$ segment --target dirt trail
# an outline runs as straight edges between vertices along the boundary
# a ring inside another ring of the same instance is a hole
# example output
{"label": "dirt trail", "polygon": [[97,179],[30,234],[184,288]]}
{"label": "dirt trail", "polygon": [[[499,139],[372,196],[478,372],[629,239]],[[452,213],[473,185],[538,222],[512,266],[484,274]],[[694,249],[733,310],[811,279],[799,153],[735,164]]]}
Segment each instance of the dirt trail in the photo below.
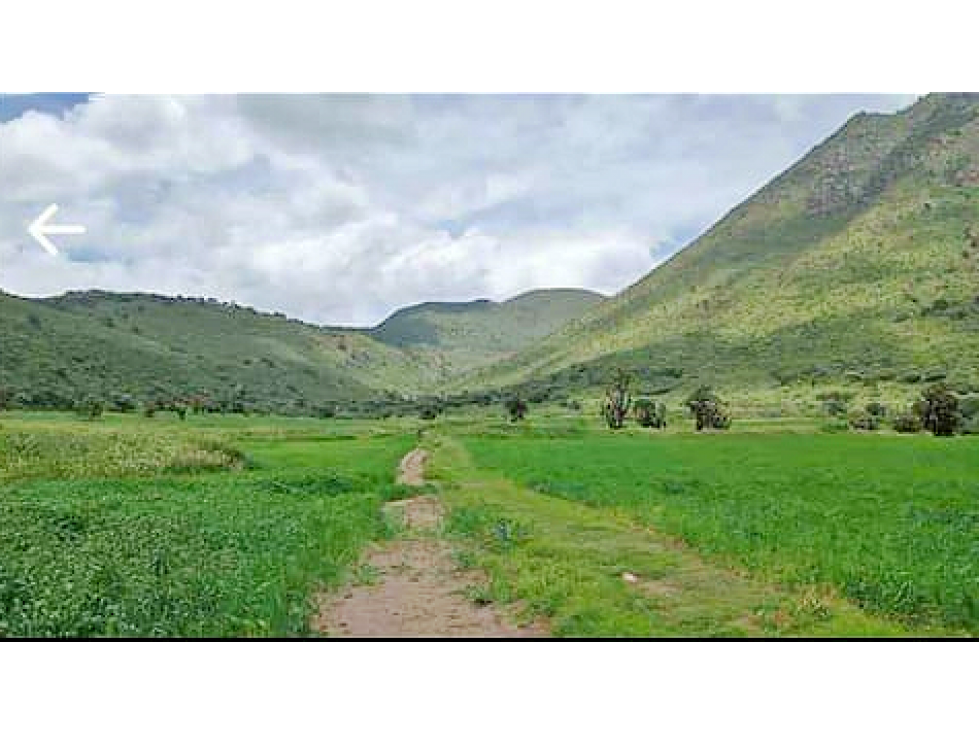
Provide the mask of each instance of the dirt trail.
{"label": "dirt trail", "polygon": [[424,468],[429,456],[427,451],[420,448],[416,448],[403,457],[400,463],[399,468],[397,483],[409,486],[424,486]]}
{"label": "dirt trail", "polygon": [[[519,627],[502,618],[492,606],[478,606],[466,597],[467,589],[486,580],[480,572],[460,570],[454,561],[451,544],[438,537],[444,511],[435,496],[421,496],[386,504],[386,511],[397,513],[403,520],[408,537],[382,544],[372,549],[363,560],[364,576],[371,578],[367,583],[351,585],[338,594],[322,596],[319,600],[319,610],[312,622],[313,629],[333,637],[416,637],[429,638],[462,637],[494,638],[544,636],[547,631],[538,626]],[[423,468],[428,455],[419,448],[403,457],[398,482],[415,486],[424,485]]]}

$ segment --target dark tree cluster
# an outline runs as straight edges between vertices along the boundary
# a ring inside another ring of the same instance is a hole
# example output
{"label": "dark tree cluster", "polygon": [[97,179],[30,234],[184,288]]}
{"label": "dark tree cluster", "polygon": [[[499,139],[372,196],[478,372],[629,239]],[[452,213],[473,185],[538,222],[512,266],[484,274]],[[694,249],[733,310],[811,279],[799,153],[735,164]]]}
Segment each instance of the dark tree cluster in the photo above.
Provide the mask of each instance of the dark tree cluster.
{"label": "dark tree cluster", "polygon": [[515,422],[524,420],[528,411],[527,402],[518,396],[512,396],[506,400],[505,406],[511,422]]}
{"label": "dark tree cluster", "polygon": [[731,426],[731,419],[728,413],[726,404],[718,397],[710,386],[702,385],[688,399],[686,404],[695,420],[695,427],[698,432],[705,429],[726,430]]}

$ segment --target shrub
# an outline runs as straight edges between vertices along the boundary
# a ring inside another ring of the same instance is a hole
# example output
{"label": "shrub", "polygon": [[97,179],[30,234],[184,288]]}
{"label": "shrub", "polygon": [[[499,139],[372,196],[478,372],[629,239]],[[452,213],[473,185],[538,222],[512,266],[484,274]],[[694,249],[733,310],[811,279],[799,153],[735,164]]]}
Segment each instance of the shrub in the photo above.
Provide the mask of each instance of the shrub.
{"label": "shrub", "polygon": [[892,421],[892,428],[899,433],[919,433],[923,428],[922,422],[919,416],[913,411],[908,411],[896,415]]}
{"label": "shrub", "polygon": [[102,400],[94,397],[88,397],[83,400],[78,402],[75,407],[75,412],[81,417],[91,420],[99,419],[104,411],[104,404]]}
{"label": "shrub", "polygon": [[150,401],[145,404],[143,408],[143,415],[147,418],[154,418],[157,408],[157,406],[155,402]]}
{"label": "shrub", "polygon": [[731,420],[726,408],[726,404],[715,394],[710,386],[702,385],[688,399],[686,404],[694,418],[696,430],[700,431],[706,428],[724,430],[730,428]]}
{"label": "shrub", "polygon": [[528,411],[527,402],[518,396],[512,396],[505,401],[505,406],[511,422],[516,422],[524,419]]}
{"label": "shrub", "polygon": [[638,422],[642,427],[662,429],[666,427],[666,408],[665,404],[645,397],[635,399],[633,406],[633,413]]}
{"label": "shrub", "polygon": [[881,403],[876,401],[868,403],[865,407],[865,412],[879,419],[882,419],[886,417],[888,413],[887,407]]}
{"label": "shrub", "polygon": [[955,394],[950,391],[944,383],[938,383],[927,388],[922,394],[922,399],[915,404],[915,409],[924,427],[935,435],[946,437],[954,435],[961,422],[958,399]]}
{"label": "shrub", "polygon": [[865,410],[861,410],[850,415],[848,422],[850,427],[855,430],[868,431],[876,431],[880,426],[881,418]]}

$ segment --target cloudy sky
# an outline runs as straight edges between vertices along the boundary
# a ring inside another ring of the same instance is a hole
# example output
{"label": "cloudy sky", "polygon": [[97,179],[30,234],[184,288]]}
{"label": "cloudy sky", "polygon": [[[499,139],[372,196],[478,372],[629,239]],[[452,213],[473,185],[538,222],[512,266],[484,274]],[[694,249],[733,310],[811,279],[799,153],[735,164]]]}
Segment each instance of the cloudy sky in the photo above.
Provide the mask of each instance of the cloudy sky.
{"label": "cloudy sky", "polygon": [[[914,96],[207,96],[203,97],[43,95],[0,98],[0,289],[25,296],[91,288],[215,297],[326,324],[373,325],[397,307],[424,300],[504,299],[535,287],[579,286],[611,294],[635,281],[828,135],[858,110],[891,112],[914,101]],[[57,223],[85,225],[84,236],[54,236],[61,255],[48,255],[26,233],[27,225],[50,203],[58,203]]]}

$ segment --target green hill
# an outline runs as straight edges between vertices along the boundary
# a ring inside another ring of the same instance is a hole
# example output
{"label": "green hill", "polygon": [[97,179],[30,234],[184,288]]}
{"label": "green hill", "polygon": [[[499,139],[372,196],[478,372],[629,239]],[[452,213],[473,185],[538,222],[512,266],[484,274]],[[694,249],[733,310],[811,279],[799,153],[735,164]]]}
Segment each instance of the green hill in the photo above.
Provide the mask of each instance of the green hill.
{"label": "green hill", "polygon": [[912,383],[945,375],[964,389],[979,387],[979,95],[930,95],[894,115],[861,114],[715,224],[709,231],[634,285],[513,358],[470,375],[467,380],[490,386],[538,380],[575,388],[598,384],[615,364],[632,366],[654,390],[702,380],[722,385],[768,389],[795,384],[815,385],[843,381]]}
{"label": "green hill", "polygon": [[503,303],[425,304],[400,311],[373,330],[321,327],[214,300],[89,291],[42,299],[21,298],[0,292],[0,387],[15,405],[66,408],[90,395],[110,400],[128,395],[136,402],[203,397],[220,406],[236,402],[248,409],[308,413],[334,403],[368,403],[439,392],[439,379],[457,374],[463,368],[501,358],[556,328],[603,297],[584,290],[534,291]]}
{"label": "green hill", "polygon": [[202,395],[220,403],[236,395],[247,407],[285,412],[308,411],[332,402],[373,398],[385,390],[416,390],[427,386],[432,365],[415,356],[386,346],[355,330],[322,328],[231,304],[139,294],[120,294],[92,291],[45,299],[26,299],[0,293],[0,385],[23,405],[68,405],[89,394],[104,397],[127,394],[139,401]]}
{"label": "green hill", "polygon": [[485,299],[465,303],[445,302],[424,303],[399,310],[369,332],[377,340],[394,347],[430,354],[440,360],[444,375],[509,356],[563,326],[605,299],[599,293],[579,289],[543,289],[528,292],[499,304]]}

